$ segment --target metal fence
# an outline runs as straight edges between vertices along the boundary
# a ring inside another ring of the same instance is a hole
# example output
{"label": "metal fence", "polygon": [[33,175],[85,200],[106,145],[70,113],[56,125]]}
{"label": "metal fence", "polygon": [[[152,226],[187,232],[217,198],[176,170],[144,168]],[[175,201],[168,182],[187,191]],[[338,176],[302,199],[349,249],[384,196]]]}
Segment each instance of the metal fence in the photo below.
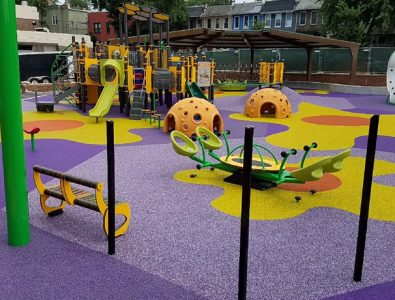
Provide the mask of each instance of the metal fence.
{"label": "metal fence", "polygon": [[[313,62],[313,72],[332,73],[348,73],[351,68],[351,54],[348,49],[318,48],[314,51]],[[254,50],[254,69],[258,66],[259,61],[266,61],[285,60],[285,72],[305,72],[307,68],[307,54],[305,49],[291,48],[287,49]],[[360,48],[358,58],[358,62],[357,71],[361,73],[386,73],[388,61],[395,48]],[[238,50],[214,51],[207,51],[203,53],[208,57],[216,60],[216,70],[227,70],[231,71],[240,70],[249,70],[250,60],[250,51],[247,49],[242,49]]]}

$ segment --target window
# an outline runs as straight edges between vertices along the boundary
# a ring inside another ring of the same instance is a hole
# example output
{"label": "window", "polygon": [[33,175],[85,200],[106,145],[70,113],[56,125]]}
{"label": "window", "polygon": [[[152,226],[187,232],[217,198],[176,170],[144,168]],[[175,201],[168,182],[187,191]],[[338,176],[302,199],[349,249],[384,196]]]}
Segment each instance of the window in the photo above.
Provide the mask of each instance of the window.
{"label": "window", "polygon": [[94,33],[97,34],[101,33],[101,23],[94,23]]}
{"label": "window", "polygon": [[266,14],[265,16],[264,14],[265,20],[265,28],[270,28],[271,26],[271,16],[270,14]]}
{"label": "window", "polygon": [[286,20],[285,27],[292,27],[292,13],[287,13],[286,16]]}
{"label": "window", "polygon": [[202,20],[200,19],[198,19],[198,20],[197,24],[198,22],[198,27],[201,28],[202,26]]}
{"label": "window", "polygon": [[52,18],[52,25],[58,25],[58,16],[57,15],[53,15]]}
{"label": "window", "polygon": [[239,29],[239,16],[236,16],[234,19],[234,27],[235,29]]}
{"label": "window", "polygon": [[259,19],[258,15],[253,15],[253,26],[257,24],[258,24]]}
{"label": "window", "polygon": [[211,28],[211,19],[207,19],[207,27],[210,28]]}
{"label": "window", "polygon": [[306,13],[305,11],[301,11],[299,14],[299,25],[302,26],[306,25]]}
{"label": "window", "polygon": [[313,25],[317,25],[318,13],[318,11],[311,11],[311,17],[310,24]]}
{"label": "window", "polygon": [[247,29],[249,28],[249,17],[248,16],[244,16],[244,27],[242,28]]}
{"label": "window", "polygon": [[228,28],[228,18],[225,18],[224,21],[224,28]]}
{"label": "window", "polygon": [[220,19],[218,18],[216,18],[216,22],[215,26],[217,29],[220,28]]}
{"label": "window", "polygon": [[281,13],[279,14],[275,14],[275,26],[276,28],[280,28],[281,26],[282,17]]}
{"label": "window", "polygon": [[110,23],[108,21],[106,24],[106,32],[109,33],[110,33],[111,29]]}

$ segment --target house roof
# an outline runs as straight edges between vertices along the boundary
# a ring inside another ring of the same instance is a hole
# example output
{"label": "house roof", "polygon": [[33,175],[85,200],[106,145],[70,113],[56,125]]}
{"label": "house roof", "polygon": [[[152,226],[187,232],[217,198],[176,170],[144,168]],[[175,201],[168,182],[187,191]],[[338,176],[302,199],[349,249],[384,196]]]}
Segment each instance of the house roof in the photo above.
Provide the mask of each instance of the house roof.
{"label": "house roof", "polygon": [[188,5],[187,10],[189,17],[196,18],[201,16],[205,9],[205,6],[201,5],[197,5],[199,6],[189,6]]}
{"label": "house roof", "polygon": [[230,12],[231,15],[240,15],[255,14],[259,14],[261,10],[262,4],[261,2],[249,2],[251,3],[246,3],[234,4]]}
{"label": "house roof", "polygon": [[299,2],[296,6],[295,11],[308,10],[316,10],[320,9],[323,3],[323,1],[321,0],[299,0]]}
{"label": "house roof", "polygon": [[[295,7],[295,0],[276,0],[272,1],[266,1],[262,7],[261,13],[269,12],[278,12],[289,11],[293,11]],[[314,1],[316,0],[312,0]]]}
{"label": "house roof", "polygon": [[216,5],[214,6],[208,6],[204,12],[201,16],[202,18],[206,17],[221,16],[228,16],[230,13],[232,6],[230,5]]}

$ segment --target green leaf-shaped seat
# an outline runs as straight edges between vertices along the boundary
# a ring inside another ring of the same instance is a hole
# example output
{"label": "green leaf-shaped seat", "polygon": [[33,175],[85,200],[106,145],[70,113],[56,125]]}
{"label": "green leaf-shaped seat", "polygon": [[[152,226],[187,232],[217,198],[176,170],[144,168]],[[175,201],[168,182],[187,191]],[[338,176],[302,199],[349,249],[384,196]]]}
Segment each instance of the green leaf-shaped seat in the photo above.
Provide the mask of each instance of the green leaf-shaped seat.
{"label": "green leaf-shaped seat", "polygon": [[329,164],[324,167],[323,171],[326,172],[337,172],[341,170],[343,166],[343,160],[347,157],[351,155],[351,149],[348,149],[336,155],[331,157],[331,160]]}
{"label": "green leaf-shaped seat", "polygon": [[[190,157],[194,155],[198,152],[198,148],[194,142],[186,135],[181,132],[175,130],[171,132],[170,136],[173,147],[176,153],[181,155]],[[177,138],[184,142],[186,144],[182,145],[176,141],[176,137]]]}
{"label": "green leaf-shaped seat", "polygon": [[196,132],[197,136],[201,137],[205,135],[207,137],[206,139],[202,139],[202,142],[205,148],[209,150],[216,150],[222,147],[222,143],[218,136],[211,131],[204,127],[199,126],[196,128]]}
{"label": "green leaf-shaped seat", "polygon": [[330,164],[332,157],[326,157],[306,167],[299,169],[296,170],[290,173],[293,177],[299,180],[307,182],[308,181],[314,181],[320,179],[323,175],[324,171],[324,167],[329,164]]}

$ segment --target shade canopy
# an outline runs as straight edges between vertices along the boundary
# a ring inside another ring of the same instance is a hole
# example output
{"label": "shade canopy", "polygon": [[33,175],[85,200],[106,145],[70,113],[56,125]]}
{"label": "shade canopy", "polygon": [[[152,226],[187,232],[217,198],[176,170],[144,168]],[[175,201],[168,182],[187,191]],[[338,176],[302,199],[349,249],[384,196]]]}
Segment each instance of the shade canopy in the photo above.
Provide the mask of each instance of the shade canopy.
{"label": "shade canopy", "polygon": [[[173,31],[168,34],[171,48],[198,48],[202,47],[211,48],[249,48],[253,49],[276,48],[318,48],[322,47],[341,48],[358,49],[360,44],[342,40],[332,39],[299,33],[270,29],[251,31],[233,31],[215,30],[202,28],[196,29]],[[159,41],[159,33],[153,35],[153,41]],[[136,42],[136,37],[130,37],[130,42]],[[162,35],[162,39],[166,38],[165,31]]]}

